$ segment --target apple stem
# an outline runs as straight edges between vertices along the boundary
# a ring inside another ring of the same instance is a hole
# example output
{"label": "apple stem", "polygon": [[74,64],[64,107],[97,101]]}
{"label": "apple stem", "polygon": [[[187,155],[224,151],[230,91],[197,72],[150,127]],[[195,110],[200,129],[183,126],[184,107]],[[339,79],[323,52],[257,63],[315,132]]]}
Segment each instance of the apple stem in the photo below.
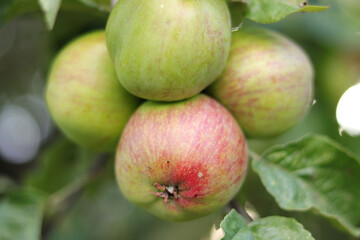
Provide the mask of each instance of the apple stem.
{"label": "apple stem", "polygon": [[229,206],[237,211],[239,214],[243,216],[245,220],[249,223],[253,221],[254,221],[252,217],[248,214],[245,208],[246,207],[244,207],[238,203],[236,199],[232,199],[229,203]]}
{"label": "apple stem", "polygon": [[151,191],[151,193],[160,198],[164,198],[164,204],[166,205],[169,199],[169,198],[180,199],[178,187],[176,186],[171,185],[167,186],[168,185],[162,185],[158,183],[154,183],[154,186],[161,192],[157,192]]}

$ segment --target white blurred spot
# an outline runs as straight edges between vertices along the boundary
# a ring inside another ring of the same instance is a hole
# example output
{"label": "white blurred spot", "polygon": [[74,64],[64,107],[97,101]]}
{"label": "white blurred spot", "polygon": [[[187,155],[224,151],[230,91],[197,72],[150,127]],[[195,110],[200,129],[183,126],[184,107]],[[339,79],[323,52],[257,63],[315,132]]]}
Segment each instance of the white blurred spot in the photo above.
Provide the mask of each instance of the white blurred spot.
{"label": "white blurred spot", "polygon": [[245,204],[245,209],[249,216],[254,220],[256,220],[260,218],[260,216],[258,212],[257,212],[255,208],[251,203],[246,201]]}
{"label": "white blurred spot", "polygon": [[209,240],[220,240],[224,238],[225,237],[225,233],[223,229],[222,228],[216,229],[216,227],[214,224],[211,230]]}
{"label": "white blurred spot", "polygon": [[341,129],[347,133],[352,136],[356,136],[360,135],[360,82],[347,90],[342,96],[338,104],[336,113],[336,117]]}
{"label": "white blurred spot", "polygon": [[41,139],[41,132],[39,127],[36,121],[30,113],[23,108],[14,104],[5,106],[3,110],[0,115],[0,153],[4,159],[12,163],[20,164],[25,163],[29,161],[34,158],[37,152],[40,145]]}
{"label": "white blurred spot", "polygon": [[45,142],[51,134],[53,130],[53,126],[50,115],[49,113],[45,102],[44,99],[34,94],[29,94],[20,97],[14,100],[14,103],[24,108],[31,113],[31,114],[34,118],[36,120],[41,132],[41,142]]}
{"label": "white blurred spot", "polygon": [[317,101],[315,98],[312,102],[312,105],[314,105],[318,102]]}
{"label": "white blurred spot", "polygon": [[164,7],[163,3],[162,5],[160,5],[161,8],[165,8]]}

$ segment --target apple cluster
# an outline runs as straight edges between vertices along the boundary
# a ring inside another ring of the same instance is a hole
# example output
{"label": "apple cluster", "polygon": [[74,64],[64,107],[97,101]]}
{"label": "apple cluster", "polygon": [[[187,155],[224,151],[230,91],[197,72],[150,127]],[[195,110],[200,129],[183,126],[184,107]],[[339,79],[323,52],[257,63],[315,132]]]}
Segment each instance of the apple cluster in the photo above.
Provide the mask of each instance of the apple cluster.
{"label": "apple cluster", "polygon": [[123,0],[118,2],[110,15],[106,29],[86,34],[69,43],[58,55],[52,65],[48,78],[46,97],[48,107],[55,122],[67,137],[81,146],[98,151],[116,151],[115,173],[122,193],[130,201],[163,219],[173,221],[182,221],[196,218],[210,213],[228,203],[239,190],[245,177],[248,163],[246,137],[264,138],[279,135],[293,126],[304,116],[311,102],[313,72],[311,63],[302,49],[286,37],[269,30],[245,28],[232,33],[229,10],[225,0],[199,0],[195,1],[177,0]]}

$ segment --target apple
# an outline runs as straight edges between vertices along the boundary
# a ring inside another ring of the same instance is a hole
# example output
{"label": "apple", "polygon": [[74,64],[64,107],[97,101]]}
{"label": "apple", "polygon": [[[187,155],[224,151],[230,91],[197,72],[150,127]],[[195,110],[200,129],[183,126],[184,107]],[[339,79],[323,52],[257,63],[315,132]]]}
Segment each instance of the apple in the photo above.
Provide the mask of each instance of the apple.
{"label": "apple", "polygon": [[118,183],[122,192],[128,200],[161,218],[170,221],[183,221],[193,219],[210,213],[221,207],[231,200],[238,191],[243,181],[247,167],[247,152],[246,141],[242,132],[233,116],[220,104],[210,97],[201,94],[186,100],[171,103],[147,101],[139,107],[129,121],[121,137],[116,154],[116,165],[115,170]]}
{"label": "apple", "polygon": [[313,70],[312,65],[309,59],[302,49],[296,44],[284,36],[270,30],[258,29],[243,29],[232,34],[232,44],[227,64],[220,78],[211,85],[209,89],[209,94],[213,96],[231,111],[248,137],[259,138],[274,137],[286,131],[299,122],[307,111],[312,101],[313,77]]}
{"label": "apple", "polygon": [[225,0],[199,0],[195,1],[181,0],[168,1],[164,0],[122,0],[117,3],[110,15],[106,29],[106,36],[108,49],[114,63],[118,77],[123,87],[136,96],[150,100],[169,101],[180,100],[194,96],[213,82],[221,73],[225,65],[229,51],[231,39],[231,23],[228,8]]}
{"label": "apple", "polygon": [[46,91],[46,98],[49,109],[54,121],[67,137],[76,143],[84,147],[97,151],[114,151],[121,133],[131,115],[140,103],[140,100],[127,92],[120,84],[117,78],[113,64],[107,51],[105,36],[105,31],[96,31],[82,36],[73,41],[64,48],[58,55],[54,61],[49,74]]}

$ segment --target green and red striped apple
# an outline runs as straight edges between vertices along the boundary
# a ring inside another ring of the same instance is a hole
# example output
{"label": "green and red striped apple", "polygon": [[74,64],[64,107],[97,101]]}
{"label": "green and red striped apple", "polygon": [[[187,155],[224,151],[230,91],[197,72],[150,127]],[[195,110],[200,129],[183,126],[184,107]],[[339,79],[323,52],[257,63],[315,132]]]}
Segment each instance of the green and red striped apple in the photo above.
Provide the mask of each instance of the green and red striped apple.
{"label": "green and red striped apple", "polygon": [[242,131],[233,117],[222,105],[206,95],[198,95],[194,97],[183,101],[171,103],[165,103],[149,101],[140,106],[129,121],[122,135],[116,154],[116,174],[118,183],[122,192],[130,201],[163,219],[171,221],[183,221],[193,219],[210,213],[223,206],[235,196],[243,181],[247,167],[247,151],[246,142]]}
{"label": "green and red striped apple", "polygon": [[46,93],[46,98],[49,110],[55,122],[68,138],[80,145],[95,151],[114,151],[121,133],[131,115],[140,103],[140,100],[128,93],[118,82],[114,68],[106,48],[105,35],[105,31],[97,31],[82,36],[67,45],[59,54],[54,61],[48,77]]}
{"label": "green and red striped apple", "polygon": [[298,123],[306,113],[312,101],[313,77],[313,69],[310,60],[301,48],[291,40],[279,34],[269,30],[257,29],[235,31],[232,36],[232,43],[228,61],[226,66],[220,78],[211,85],[208,92],[232,112],[247,136],[257,138],[272,137],[280,134],[286,131]]}

